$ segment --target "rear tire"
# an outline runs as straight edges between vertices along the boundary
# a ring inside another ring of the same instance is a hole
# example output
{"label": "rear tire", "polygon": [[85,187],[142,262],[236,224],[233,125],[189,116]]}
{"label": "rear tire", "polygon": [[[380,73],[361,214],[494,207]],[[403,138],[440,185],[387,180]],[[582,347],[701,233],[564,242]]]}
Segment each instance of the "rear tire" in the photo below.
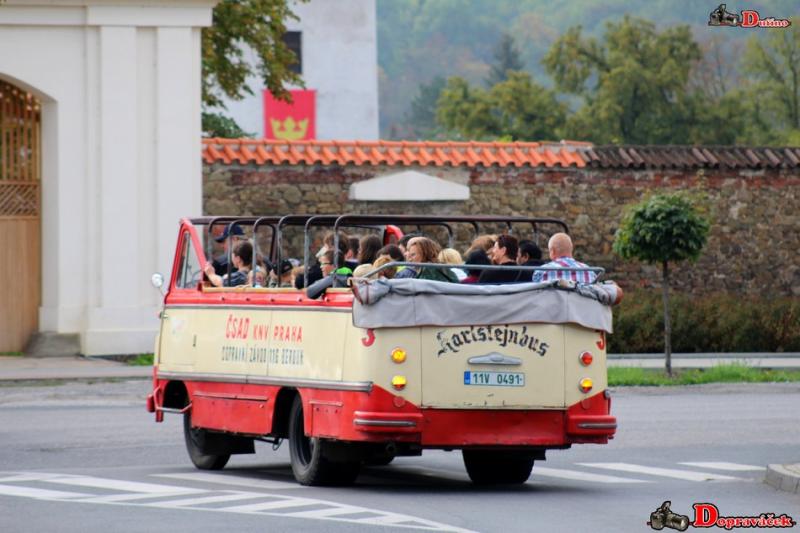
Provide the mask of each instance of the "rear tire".
{"label": "rear tire", "polygon": [[230,458],[230,454],[210,454],[204,453],[208,436],[208,431],[200,428],[193,428],[191,422],[191,411],[187,411],[184,415],[184,433],[187,450],[191,460],[195,467],[202,470],[220,470],[226,465]]}
{"label": "rear tire", "polygon": [[315,437],[306,437],[304,429],[302,399],[298,395],[294,400],[290,413],[289,424],[289,442],[291,465],[295,479],[302,485],[348,485],[353,483],[359,474],[360,463],[352,461],[342,462],[333,462],[325,457],[325,452],[330,443]]}
{"label": "rear tire", "polygon": [[521,484],[526,482],[530,476],[534,462],[534,457],[517,452],[509,451],[463,450],[462,453],[465,466],[468,474],[473,483],[480,485],[513,484]]}

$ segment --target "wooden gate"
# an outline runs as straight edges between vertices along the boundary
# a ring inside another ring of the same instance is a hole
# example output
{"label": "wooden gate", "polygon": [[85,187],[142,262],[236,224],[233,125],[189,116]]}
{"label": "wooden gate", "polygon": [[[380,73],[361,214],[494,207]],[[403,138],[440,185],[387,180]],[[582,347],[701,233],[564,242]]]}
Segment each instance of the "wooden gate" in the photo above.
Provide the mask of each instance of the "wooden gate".
{"label": "wooden gate", "polygon": [[0,81],[0,354],[22,351],[30,336],[38,330],[38,310],[41,299],[41,246],[40,213],[41,199],[40,174],[41,114],[39,101],[30,94],[10,84]]}

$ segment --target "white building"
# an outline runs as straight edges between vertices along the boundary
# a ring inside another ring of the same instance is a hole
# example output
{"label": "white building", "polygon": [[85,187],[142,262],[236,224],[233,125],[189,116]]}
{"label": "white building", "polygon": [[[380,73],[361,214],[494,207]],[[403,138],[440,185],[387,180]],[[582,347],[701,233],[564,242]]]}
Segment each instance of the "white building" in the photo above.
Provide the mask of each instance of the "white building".
{"label": "white building", "polygon": [[[316,90],[316,140],[345,139],[374,140],[379,138],[377,49],[376,9],[375,0],[311,0],[307,3],[293,4],[292,9],[300,21],[286,21],[291,42],[300,44],[300,70],[307,89]],[[259,138],[264,136],[263,80],[253,77],[247,81],[256,94],[239,101],[226,100],[227,113],[246,131],[253,133]]]}
{"label": "white building", "polygon": [[[15,148],[0,155],[0,248],[4,257],[0,262],[0,351],[19,351],[31,332],[44,331],[80,335],[80,351],[88,355],[152,352],[160,296],[148,282],[153,271],[170,272],[180,217],[201,213],[200,102],[200,30],[211,23],[212,0],[3,0],[0,4],[0,127],[13,132]],[[27,91],[36,98],[28,103],[19,95]]]}

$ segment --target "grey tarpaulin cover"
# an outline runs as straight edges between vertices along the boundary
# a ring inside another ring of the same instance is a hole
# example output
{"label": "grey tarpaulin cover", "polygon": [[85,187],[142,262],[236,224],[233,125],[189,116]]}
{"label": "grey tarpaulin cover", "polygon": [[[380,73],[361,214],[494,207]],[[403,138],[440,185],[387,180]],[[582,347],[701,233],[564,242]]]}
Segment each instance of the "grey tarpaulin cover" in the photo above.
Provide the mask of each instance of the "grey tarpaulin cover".
{"label": "grey tarpaulin cover", "polygon": [[581,285],[570,282],[551,281],[542,283],[527,283],[496,285],[459,284],[417,279],[354,279],[352,284],[355,297],[353,307],[353,322],[356,327],[367,328],[429,326],[456,326],[525,323],[574,323],[588,328],[612,333],[612,313],[610,305],[617,297],[617,286],[612,284]]}

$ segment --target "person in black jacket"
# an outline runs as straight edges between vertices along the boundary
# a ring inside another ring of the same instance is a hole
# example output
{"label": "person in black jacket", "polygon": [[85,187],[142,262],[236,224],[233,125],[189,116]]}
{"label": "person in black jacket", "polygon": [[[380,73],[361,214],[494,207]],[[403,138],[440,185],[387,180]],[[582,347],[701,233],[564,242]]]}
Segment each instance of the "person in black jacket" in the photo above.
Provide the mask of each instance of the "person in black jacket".
{"label": "person in black jacket", "polygon": [[[490,256],[493,265],[510,266],[517,266],[518,244],[516,237],[504,234],[499,235],[494,245],[490,250]],[[480,277],[478,283],[483,284],[489,284],[512,283],[516,282],[520,276],[520,271],[515,270],[485,270]]]}
{"label": "person in black jacket", "polygon": [[[520,266],[539,266],[543,264],[541,249],[532,240],[523,240],[519,242],[517,262]],[[519,275],[516,281],[521,282],[527,282],[531,280],[532,275],[532,271],[519,271]]]}

